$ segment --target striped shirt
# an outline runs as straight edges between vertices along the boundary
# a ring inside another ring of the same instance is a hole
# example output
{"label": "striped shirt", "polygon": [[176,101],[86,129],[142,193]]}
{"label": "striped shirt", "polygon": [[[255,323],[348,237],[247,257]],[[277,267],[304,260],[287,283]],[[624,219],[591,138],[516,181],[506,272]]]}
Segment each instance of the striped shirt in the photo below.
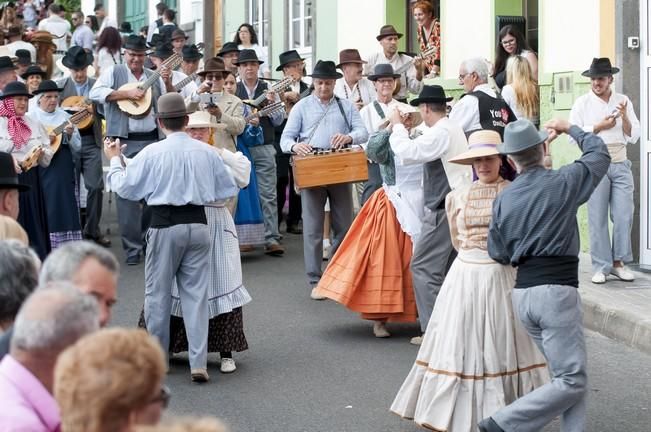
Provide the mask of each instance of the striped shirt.
{"label": "striped shirt", "polygon": [[571,126],[569,134],[579,145],[583,152],[581,158],[557,170],[547,170],[541,166],[526,170],[513,181],[511,185],[498,195],[493,205],[493,218],[490,225],[488,240],[488,251],[491,258],[500,263],[517,266],[529,257],[579,256],[579,236],[576,216],[578,207],[587,201],[594,190],[606,173],[610,164],[610,158],[607,148],[602,139],[591,133],[585,132],[578,126]]}

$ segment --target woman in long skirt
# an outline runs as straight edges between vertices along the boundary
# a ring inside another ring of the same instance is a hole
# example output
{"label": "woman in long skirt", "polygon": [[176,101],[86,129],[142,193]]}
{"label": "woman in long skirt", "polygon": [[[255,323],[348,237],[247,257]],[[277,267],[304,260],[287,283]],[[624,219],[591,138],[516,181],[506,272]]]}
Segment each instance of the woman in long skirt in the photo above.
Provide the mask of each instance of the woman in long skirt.
{"label": "woman in long skirt", "polygon": [[501,140],[495,131],[477,131],[469,137],[469,151],[449,160],[454,163],[472,164],[478,178],[473,184],[453,191],[446,197],[446,209],[453,243],[458,253],[442,286],[415,362],[391,407],[391,411],[426,428],[437,431],[462,432],[476,431],[478,421],[489,416],[504,406],[547,382],[549,377],[545,359],[514,315],[511,300],[511,292],[515,283],[515,269],[492,261],[487,252],[487,237],[493,202],[498,193],[510,183],[499,175],[501,159],[495,147]]}

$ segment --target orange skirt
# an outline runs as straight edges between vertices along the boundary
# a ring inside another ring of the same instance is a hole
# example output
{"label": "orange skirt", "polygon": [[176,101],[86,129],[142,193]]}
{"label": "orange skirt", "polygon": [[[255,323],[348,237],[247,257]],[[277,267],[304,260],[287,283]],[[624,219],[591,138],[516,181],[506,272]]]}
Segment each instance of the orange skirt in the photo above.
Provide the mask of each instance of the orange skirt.
{"label": "orange skirt", "polygon": [[417,318],[417,312],[410,269],[410,262],[412,254],[412,243],[410,237],[403,232],[396,217],[396,211],[382,188],[373,194],[361,209],[336,253],[332,258],[317,287],[318,293],[345,306],[351,310],[360,313],[363,319],[399,322],[414,322]]}

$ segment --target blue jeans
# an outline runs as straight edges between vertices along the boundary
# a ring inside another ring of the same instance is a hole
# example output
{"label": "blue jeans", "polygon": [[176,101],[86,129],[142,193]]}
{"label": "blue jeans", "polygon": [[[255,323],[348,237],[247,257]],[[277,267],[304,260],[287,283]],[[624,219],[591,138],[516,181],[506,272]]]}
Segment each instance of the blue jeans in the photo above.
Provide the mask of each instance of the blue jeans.
{"label": "blue jeans", "polygon": [[[591,255],[593,272],[601,272],[607,275],[611,272],[614,261],[632,262],[631,230],[633,221],[634,205],[634,186],[630,160],[617,163],[611,163],[607,173],[593,192],[588,202],[588,215]],[[608,222],[609,210],[612,223],[612,244]]]}
{"label": "blue jeans", "polygon": [[500,410],[490,417],[505,431],[539,431],[556,417],[561,415],[561,432],[583,432],[585,428],[585,421],[587,378],[587,360],[583,330],[581,300],[577,289],[571,286],[555,285],[541,285],[523,289],[514,289],[512,295],[514,309],[525,328],[546,358],[552,377],[551,382],[535,390]]}

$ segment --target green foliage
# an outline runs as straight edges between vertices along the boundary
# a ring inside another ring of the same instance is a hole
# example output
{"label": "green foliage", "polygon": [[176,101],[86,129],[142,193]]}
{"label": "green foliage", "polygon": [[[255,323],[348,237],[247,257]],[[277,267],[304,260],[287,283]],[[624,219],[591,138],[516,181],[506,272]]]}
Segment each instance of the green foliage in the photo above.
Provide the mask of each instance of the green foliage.
{"label": "green foliage", "polygon": [[66,18],[70,21],[72,13],[73,13],[81,8],[81,0],[56,0],[55,3],[60,5],[64,7],[66,11]]}

